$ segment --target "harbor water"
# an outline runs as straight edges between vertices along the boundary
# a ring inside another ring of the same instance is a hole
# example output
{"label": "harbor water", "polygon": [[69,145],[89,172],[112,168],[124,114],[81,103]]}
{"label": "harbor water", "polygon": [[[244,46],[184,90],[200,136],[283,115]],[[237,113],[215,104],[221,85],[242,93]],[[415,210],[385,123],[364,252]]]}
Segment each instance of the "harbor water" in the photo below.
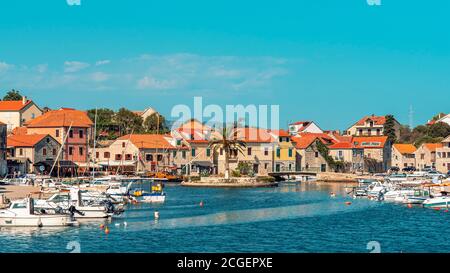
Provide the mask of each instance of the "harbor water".
{"label": "harbor water", "polygon": [[[166,203],[159,205],[145,204],[127,205],[127,210],[121,217],[106,221],[88,221],[75,228],[0,228],[0,252],[75,252],[92,253],[115,252],[148,253],[183,252],[287,252],[365,253],[375,251],[394,253],[405,252],[450,252],[449,235],[446,231],[450,228],[450,213],[443,210],[438,211],[416,207],[409,208],[405,205],[351,198],[347,196],[344,184],[337,184],[312,182],[299,184],[283,184],[276,188],[223,189],[219,188],[190,188],[177,185],[167,185],[165,189],[167,196]],[[103,224],[108,227],[108,234],[99,226]],[[159,219],[155,221],[155,211],[159,211]],[[336,197],[330,197],[331,192],[336,193]]]}

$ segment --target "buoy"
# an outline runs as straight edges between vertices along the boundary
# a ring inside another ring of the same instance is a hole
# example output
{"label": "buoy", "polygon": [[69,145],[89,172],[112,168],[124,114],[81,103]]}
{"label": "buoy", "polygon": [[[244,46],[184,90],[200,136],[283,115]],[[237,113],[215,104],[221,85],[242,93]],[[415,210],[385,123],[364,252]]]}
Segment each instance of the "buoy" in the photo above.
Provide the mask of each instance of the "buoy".
{"label": "buoy", "polygon": [[412,208],[412,204],[408,204],[407,206],[408,208]]}
{"label": "buoy", "polygon": [[127,222],[125,222],[123,223],[125,227],[127,226]]}
{"label": "buoy", "polygon": [[352,203],[348,201],[349,202],[345,202],[346,205],[351,205]]}
{"label": "buoy", "polygon": [[203,207],[204,205],[203,200],[202,200],[199,205],[201,206],[199,207]]}
{"label": "buoy", "polygon": [[154,213],[155,220],[159,219],[159,213],[160,212],[156,211]]}
{"label": "buoy", "polygon": [[107,226],[105,229],[105,234],[109,234],[110,232],[109,228]]}
{"label": "buoy", "polygon": [[330,197],[336,197],[336,194],[332,192],[330,193]]}
{"label": "buoy", "polygon": [[441,208],[437,207],[433,209],[437,211],[441,210]]}
{"label": "buoy", "polygon": [[102,229],[104,229],[105,225],[103,224],[101,224],[100,227]]}

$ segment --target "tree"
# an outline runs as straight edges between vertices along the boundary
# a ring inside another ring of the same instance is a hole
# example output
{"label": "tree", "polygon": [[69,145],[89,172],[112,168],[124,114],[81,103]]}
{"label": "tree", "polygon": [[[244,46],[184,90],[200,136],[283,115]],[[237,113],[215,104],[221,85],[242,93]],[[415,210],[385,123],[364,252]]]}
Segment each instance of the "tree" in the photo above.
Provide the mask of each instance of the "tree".
{"label": "tree", "polygon": [[20,92],[14,89],[11,89],[13,90],[7,92],[5,96],[3,98],[4,101],[15,101],[22,100],[22,95],[20,95]]}
{"label": "tree", "polygon": [[115,115],[114,119],[115,123],[119,126],[120,134],[122,135],[129,134],[133,132],[135,133],[139,133],[143,132],[143,127],[142,125],[143,121],[142,117],[139,116],[128,110],[124,108],[120,108],[118,112]]}
{"label": "tree", "polygon": [[223,150],[225,158],[225,179],[229,179],[230,175],[229,159],[232,152],[235,153],[240,152],[238,153],[244,154],[243,151],[246,146],[245,142],[237,139],[237,130],[236,126],[232,129],[227,129],[225,125],[222,130],[222,139],[214,139],[209,141],[209,146],[215,153],[219,149]]}
{"label": "tree", "polygon": [[144,122],[144,128],[146,132],[151,133],[155,133],[159,134],[162,133],[167,133],[169,129],[168,128],[165,117],[161,115],[158,113],[153,113],[153,114],[147,117]]}
{"label": "tree", "polygon": [[438,122],[429,126],[428,134],[430,137],[437,138],[441,137],[444,138],[450,135],[450,125],[446,123],[442,122]]}
{"label": "tree", "polygon": [[388,140],[392,143],[394,143],[397,141],[397,137],[395,129],[395,119],[393,115],[386,115],[386,121],[384,125],[384,135],[387,136],[388,136]]}
{"label": "tree", "polygon": [[431,119],[434,121],[436,121],[447,115],[448,114],[442,113],[440,113],[436,115]]}
{"label": "tree", "polygon": [[[114,128],[117,126],[114,122],[114,118],[115,114],[113,110],[106,108],[102,108],[98,109],[91,109],[87,110],[89,118],[93,121],[97,120],[96,129],[97,127],[96,134],[98,136],[103,132],[104,132],[108,133],[108,137],[109,139],[112,134],[111,133],[112,130],[115,131]],[[97,117],[95,117],[96,113],[97,111]]]}
{"label": "tree", "polygon": [[445,138],[441,137],[434,138],[428,135],[424,135],[426,136],[419,137],[419,138],[415,140],[414,144],[416,147],[420,147],[423,143],[436,143],[443,142],[441,141]]}
{"label": "tree", "polygon": [[413,139],[413,133],[410,127],[406,125],[402,125],[400,128],[400,137],[398,141],[401,143],[412,143]]}

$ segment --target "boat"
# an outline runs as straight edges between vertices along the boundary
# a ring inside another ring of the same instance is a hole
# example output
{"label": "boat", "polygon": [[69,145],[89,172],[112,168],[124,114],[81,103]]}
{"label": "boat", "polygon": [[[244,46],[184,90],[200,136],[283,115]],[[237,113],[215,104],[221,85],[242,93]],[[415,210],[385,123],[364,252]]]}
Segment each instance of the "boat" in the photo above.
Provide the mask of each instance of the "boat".
{"label": "boat", "polygon": [[106,199],[97,199],[91,196],[85,197],[80,189],[71,189],[70,193],[59,193],[55,194],[46,200],[35,200],[35,207],[55,212],[68,211],[73,207],[74,216],[76,219],[87,218],[106,218],[123,213],[123,208],[117,208],[110,202]]}
{"label": "boat", "polygon": [[0,227],[45,227],[68,226],[75,226],[79,224],[70,214],[58,213],[53,214],[49,214],[44,210],[41,209],[37,210],[34,206],[34,202],[33,198],[26,198],[26,199],[14,201],[10,204],[9,208],[0,210]]}
{"label": "boat", "polygon": [[149,182],[150,188],[149,192],[140,187],[133,189],[130,193],[130,197],[133,201],[137,202],[150,203],[164,203],[165,201],[166,195],[164,191],[163,190],[163,182],[159,181],[150,180]]}
{"label": "boat", "polygon": [[450,205],[450,196],[447,195],[447,192],[442,192],[442,195],[440,196],[434,197],[434,196],[427,199],[423,202],[423,207],[427,208],[431,208],[436,209],[436,208],[440,209],[443,208],[448,209]]}
{"label": "boat", "polygon": [[403,182],[408,180],[408,178],[406,174],[393,174],[385,178],[386,181],[393,182]]}
{"label": "boat", "polygon": [[420,189],[414,189],[414,193],[412,194],[405,195],[403,201],[404,204],[423,204],[425,200],[427,200],[430,196],[429,191]]}
{"label": "boat", "polygon": [[381,200],[383,196],[388,190],[386,186],[383,183],[379,182],[374,182],[369,186],[367,190],[367,194],[368,198],[372,199],[376,199]]}
{"label": "boat", "polygon": [[392,202],[396,202],[403,203],[405,196],[412,195],[414,195],[414,190],[410,189],[396,189],[388,191],[387,192],[383,194],[383,197],[384,201]]}

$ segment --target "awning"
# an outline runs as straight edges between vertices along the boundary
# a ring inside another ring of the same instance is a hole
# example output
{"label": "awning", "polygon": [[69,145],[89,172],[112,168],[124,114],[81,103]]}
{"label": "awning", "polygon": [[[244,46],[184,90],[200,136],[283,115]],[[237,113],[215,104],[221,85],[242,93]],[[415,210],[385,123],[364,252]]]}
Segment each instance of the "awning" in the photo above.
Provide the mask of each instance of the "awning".
{"label": "awning", "polygon": [[43,165],[44,166],[48,166],[52,167],[55,164],[55,168],[58,168],[58,166],[61,168],[78,168],[78,165],[73,162],[74,161],[64,160],[59,160],[61,161],[55,163],[55,161],[53,160],[44,160],[46,161],[41,161],[34,164],[34,166],[39,166]]}
{"label": "awning", "polygon": [[103,167],[99,164],[95,164],[91,162],[92,163],[81,162],[80,163],[76,163],[79,167],[88,168],[88,167],[91,168],[98,168]]}
{"label": "awning", "polygon": [[195,166],[204,167],[212,167],[214,166],[212,162],[208,161],[194,161],[196,162],[192,162],[191,165]]}
{"label": "awning", "polygon": [[138,161],[102,161],[98,162],[98,165],[105,166],[114,166],[112,167],[121,166],[135,166],[137,162]]}

